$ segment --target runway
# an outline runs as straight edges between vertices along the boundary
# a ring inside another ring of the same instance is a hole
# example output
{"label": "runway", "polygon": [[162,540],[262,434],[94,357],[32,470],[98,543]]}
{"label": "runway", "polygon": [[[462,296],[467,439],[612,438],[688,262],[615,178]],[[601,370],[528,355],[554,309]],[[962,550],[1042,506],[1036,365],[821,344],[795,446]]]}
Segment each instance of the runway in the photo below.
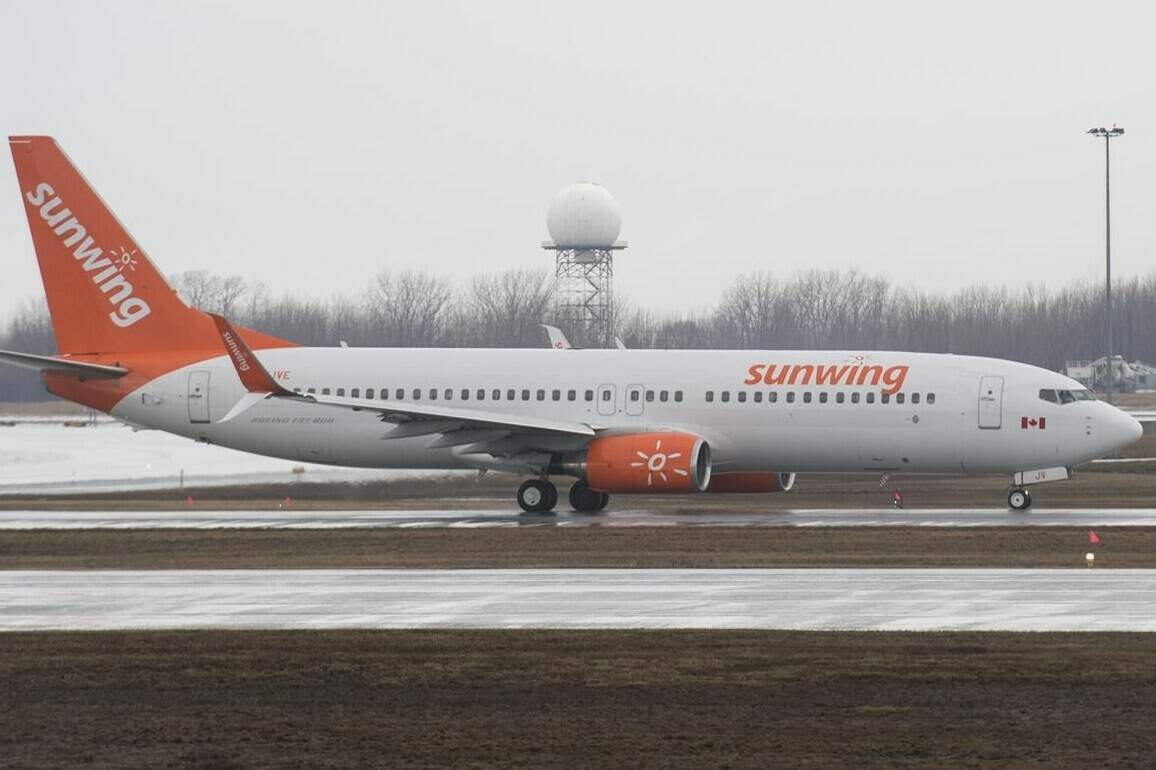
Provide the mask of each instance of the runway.
{"label": "runway", "polygon": [[1156,631],[1156,570],[882,569],[619,570],[543,570],[0,571],[0,630],[233,629],[506,628],[710,628],[867,630],[1147,631]]}
{"label": "runway", "polygon": [[689,527],[702,526],[750,527],[771,526],[820,527],[887,526],[954,527],[1005,526],[1156,526],[1156,509],[1035,509],[1022,513],[994,507],[990,509],[808,509],[756,512],[733,512],[673,513],[639,509],[618,510],[596,515],[561,512],[546,515],[516,513],[506,510],[314,511],[310,510],[186,511],[0,511],[0,529],[52,529],[259,528],[296,529],[442,527],[626,527],[651,526]]}

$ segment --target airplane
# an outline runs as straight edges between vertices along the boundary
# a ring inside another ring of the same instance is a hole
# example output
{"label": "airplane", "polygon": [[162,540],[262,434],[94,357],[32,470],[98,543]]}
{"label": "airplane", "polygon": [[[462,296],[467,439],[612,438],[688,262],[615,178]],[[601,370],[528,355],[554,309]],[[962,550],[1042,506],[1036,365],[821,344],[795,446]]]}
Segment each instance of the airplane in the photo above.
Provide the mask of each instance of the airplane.
{"label": "airplane", "polygon": [[1129,446],[1143,434],[1141,424],[1063,375],[1023,363],[973,356],[886,351],[569,349],[444,349],[312,348],[234,324],[184,304],[137,243],[50,136],[16,136],[9,139],[59,352],[54,357],[0,350],[0,361],[40,371],[49,392],[128,422],[247,452],[343,467],[495,470],[525,476],[515,500],[527,512],[550,512],[558,504],[557,477],[575,477],[568,500],[577,512],[604,510],[611,494],[777,493],[792,490],[797,473],[1009,474],[1008,507],[1022,511],[1031,505],[1030,485],[1069,478],[1073,467]]}

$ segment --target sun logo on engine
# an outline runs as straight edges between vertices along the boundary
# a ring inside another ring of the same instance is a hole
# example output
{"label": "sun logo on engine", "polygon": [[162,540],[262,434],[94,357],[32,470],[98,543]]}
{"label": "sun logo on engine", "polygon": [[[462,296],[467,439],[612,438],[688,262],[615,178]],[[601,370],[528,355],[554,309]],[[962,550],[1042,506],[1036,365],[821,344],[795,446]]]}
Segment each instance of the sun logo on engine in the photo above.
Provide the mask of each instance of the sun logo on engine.
{"label": "sun logo on engine", "polygon": [[[652,486],[656,476],[664,483],[669,483],[669,478],[666,469],[668,462],[682,457],[681,452],[662,453],[662,440],[658,439],[653,453],[648,454],[640,450],[635,450],[640,460],[631,463],[631,468],[645,468],[647,475],[647,486]],[[688,471],[678,468],[671,468],[672,473],[682,476],[689,476]]]}

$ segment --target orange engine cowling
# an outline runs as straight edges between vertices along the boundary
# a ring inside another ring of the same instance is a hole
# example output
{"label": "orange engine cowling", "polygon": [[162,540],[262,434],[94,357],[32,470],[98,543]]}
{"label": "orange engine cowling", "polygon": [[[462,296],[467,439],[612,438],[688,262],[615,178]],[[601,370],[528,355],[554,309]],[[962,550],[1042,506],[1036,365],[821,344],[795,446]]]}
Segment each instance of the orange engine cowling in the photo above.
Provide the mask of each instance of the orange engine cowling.
{"label": "orange engine cowling", "polygon": [[735,472],[731,473],[716,473],[711,478],[707,491],[711,493],[769,493],[790,491],[795,482],[795,474],[779,472]]}
{"label": "orange engine cowling", "polygon": [[585,477],[590,487],[601,492],[631,493],[684,493],[705,491],[711,480],[711,465],[709,444],[700,437],[691,434],[672,432],[646,433],[608,436],[595,439],[588,444],[585,459]]}

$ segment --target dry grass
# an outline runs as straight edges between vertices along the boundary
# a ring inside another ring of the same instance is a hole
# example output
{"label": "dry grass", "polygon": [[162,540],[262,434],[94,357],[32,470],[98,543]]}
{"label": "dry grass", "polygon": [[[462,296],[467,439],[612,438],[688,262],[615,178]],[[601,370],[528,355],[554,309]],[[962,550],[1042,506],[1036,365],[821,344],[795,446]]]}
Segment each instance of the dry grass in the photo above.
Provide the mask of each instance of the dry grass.
{"label": "dry grass", "polygon": [[205,632],[0,634],[0,760],[6,767],[197,768],[477,767],[488,768],[1040,767],[1150,767],[1156,748],[1156,647],[1148,635],[1100,634],[694,632],[410,631],[364,632]]}
{"label": "dry grass", "polygon": [[[430,529],[240,530],[72,530],[0,531],[0,569],[152,569],[564,568],[939,567],[1082,567],[1087,546],[1086,528],[1021,527],[949,528],[898,527],[806,528],[778,527],[706,527]],[[1097,568],[1156,568],[1156,528],[1097,528],[1103,542],[1097,549]]]}

